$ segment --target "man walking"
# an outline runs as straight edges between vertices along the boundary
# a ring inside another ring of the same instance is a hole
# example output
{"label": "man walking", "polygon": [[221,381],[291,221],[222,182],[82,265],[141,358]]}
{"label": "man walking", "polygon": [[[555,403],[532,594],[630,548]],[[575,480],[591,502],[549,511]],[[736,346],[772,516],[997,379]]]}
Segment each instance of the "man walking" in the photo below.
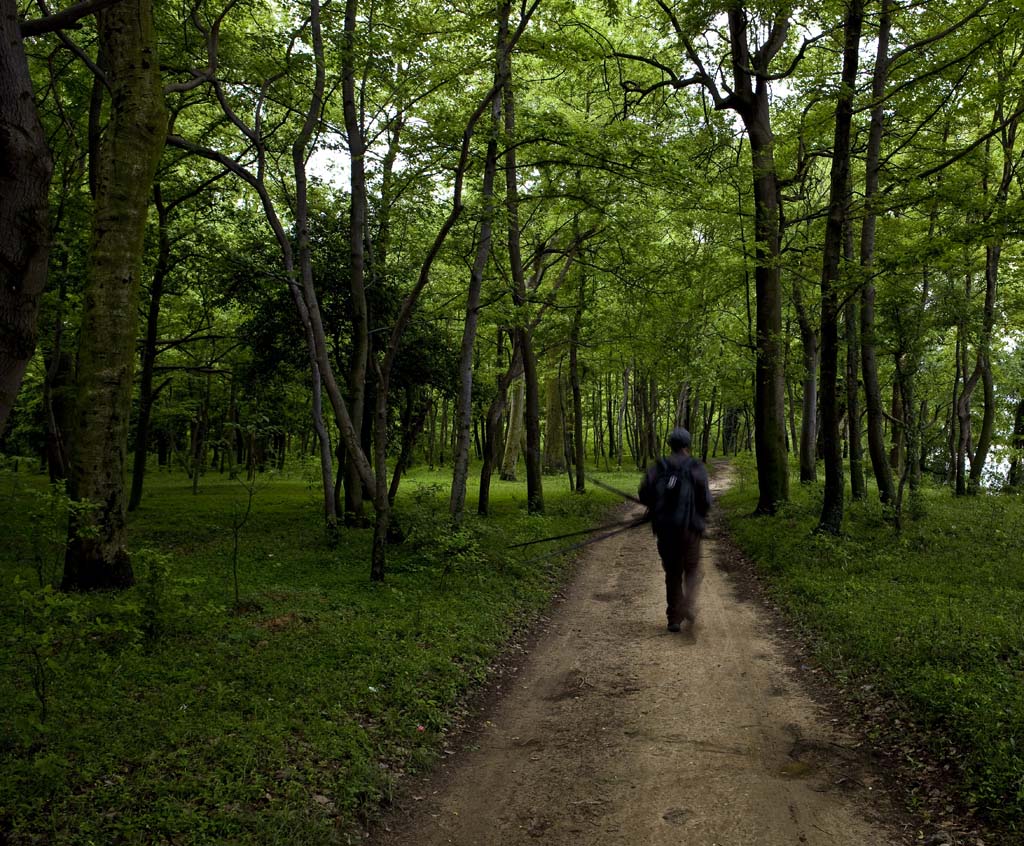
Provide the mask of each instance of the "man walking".
{"label": "man walking", "polygon": [[705,528],[705,519],[711,505],[707,474],[702,463],[690,455],[691,435],[685,428],[675,428],[668,437],[671,454],[660,459],[648,469],[639,489],[639,499],[649,509],[665,576],[668,626],[669,631],[678,632],[683,621],[694,622],[697,593],[703,576],[700,567],[700,544]]}

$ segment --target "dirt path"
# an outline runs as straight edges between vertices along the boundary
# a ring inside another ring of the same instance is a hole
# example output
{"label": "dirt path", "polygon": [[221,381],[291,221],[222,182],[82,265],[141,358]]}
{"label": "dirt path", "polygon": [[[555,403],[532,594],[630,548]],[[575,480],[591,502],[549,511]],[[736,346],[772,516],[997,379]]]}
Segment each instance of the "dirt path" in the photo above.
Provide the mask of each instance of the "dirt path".
{"label": "dirt path", "polygon": [[715,565],[717,527],[713,524],[703,548],[705,575],[696,628],[673,635],[665,629],[663,581],[651,533],[641,529],[593,546],[552,622],[483,724],[405,809],[395,813],[373,837],[378,846],[453,844],[476,846],[602,844],[714,846],[875,846],[905,842],[902,834],[878,821],[890,816],[877,780],[865,767],[834,721],[802,690],[780,644],[772,640],[757,603],[739,601],[725,576]]}

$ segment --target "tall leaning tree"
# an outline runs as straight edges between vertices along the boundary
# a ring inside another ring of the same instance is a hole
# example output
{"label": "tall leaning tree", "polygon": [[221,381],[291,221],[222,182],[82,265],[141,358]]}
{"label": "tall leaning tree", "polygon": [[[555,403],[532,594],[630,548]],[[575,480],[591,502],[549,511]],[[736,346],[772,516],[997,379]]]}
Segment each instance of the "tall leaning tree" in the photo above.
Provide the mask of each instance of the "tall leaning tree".
{"label": "tall leaning tree", "polygon": [[132,567],[126,548],[126,488],[127,442],[137,338],[140,282],[148,205],[157,165],[165,143],[167,116],[162,89],[151,0],[122,0],[97,14],[100,49],[106,57],[105,73],[111,101],[109,122],[98,149],[92,231],[81,322],[69,486],[73,500],[91,502],[92,508],[80,510],[70,526],[62,587],[67,591],[123,587],[133,583]]}

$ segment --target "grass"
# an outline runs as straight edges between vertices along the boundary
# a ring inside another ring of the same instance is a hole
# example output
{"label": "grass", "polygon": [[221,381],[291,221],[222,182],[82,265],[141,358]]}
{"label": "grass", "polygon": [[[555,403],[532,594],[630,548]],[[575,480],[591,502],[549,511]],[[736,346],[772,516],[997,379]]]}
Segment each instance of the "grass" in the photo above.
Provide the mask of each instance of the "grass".
{"label": "grass", "polygon": [[[23,471],[0,473],[0,614],[0,842],[15,844],[322,844],[358,842],[361,822],[385,804],[405,774],[432,762],[463,713],[468,692],[485,680],[502,645],[544,608],[569,571],[565,558],[530,560],[542,546],[510,551],[512,542],[577,530],[600,519],[616,499],[600,489],[574,496],[563,477],[545,479],[546,515],[525,515],[525,484],[493,482],[491,518],[470,517],[458,532],[446,521],[448,474],[416,472],[403,485],[396,511],[408,539],[393,549],[385,583],[369,582],[370,529],[346,529],[332,546],[322,527],[315,486],[300,477],[271,479],[254,497],[252,517],[240,534],[239,569],[242,609],[235,608],[231,568],[232,517],[248,495],[240,485],[211,473],[193,497],[187,478],[151,473],[143,505],[129,524],[138,585],[122,593],[65,596],[48,585],[59,578],[64,511],[61,497],[47,494],[44,480]],[[621,487],[634,489],[639,474],[605,475]]]}
{"label": "grass", "polygon": [[766,578],[774,596],[810,631],[820,658],[842,678],[899,703],[938,756],[958,770],[964,804],[1015,830],[1024,818],[1024,574],[1020,544],[1024,534],[1024,501],[1018,496],[994,494],[956,499],[947,489],[926,488],[914,508],[916,513],[899,536],[885,519],[872,489],[870,502],[848,503],[843,537],[814,536],[821,504],[819,487],[793,485],[791,502],[774,518],[749,518],[756,503],[755,475],[749,463],[741,463],[738,484],[722,499],[732,533]]}

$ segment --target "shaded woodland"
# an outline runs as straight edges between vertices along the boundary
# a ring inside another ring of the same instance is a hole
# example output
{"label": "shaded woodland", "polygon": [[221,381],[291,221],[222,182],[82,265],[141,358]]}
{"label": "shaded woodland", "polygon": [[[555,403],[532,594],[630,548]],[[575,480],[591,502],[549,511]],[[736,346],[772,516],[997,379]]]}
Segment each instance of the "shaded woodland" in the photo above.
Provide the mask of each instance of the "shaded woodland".
{"label": "shaded woodland", "polygon": [[9,162],[4,208],[3,450],[45,461],[51,479],[66,478],[72,500],[96,502],[84,531],[71,526],[64,587],[110,586],[132,582],[124,515],[144,498],[146,473],[180,468],[198,489],[206,472],[246,473],[286,459],[318,463],[327,529],[373,520],[372,578],[384,578],[391,508],[409,462],[452,464],[451,518],[460,522],[471,465],[480,465],[481,511],[496,467],[507,478],[522,453],[532,512],[544,509],[543,473],[566,471],[583,491],[588,464],[644,467],[675,423],[693,429],[703,456],[755,449],[762,514],[789,498],[789,454],[798,455],[801,483],[824,476],[821,530],[840,531],[844,498],[877,495],[896,515],[926,475],[963,493],[1020,485],[1022,426],[1019,263],[1021,35],[1012,4],[837,3],[814,9],[779,7],[501,3],[495,8],[339,4],[186,3],[160,8],[126,1],[81,3],[43,16],[5,3],[9,74],[3,102]]}
{"label": "shaded woodland", "polygon": [[[167,507],[185,527],[195,520],[199,564],[181,564],[179,600],[210,566],[234,572],[233,613],[266,607],[244,603],[247,532],[280,554],[270,521],[303,528],[297,585],[322,567],[338,591],[362,595],[337,560],[358,561],[361,585],[428,572],[439,580],[423,608],[443,607],[446,585],[486,557],[533,526],[575,531],[609,505],[590,477],[605,474],[630,489],[676,425],[690,429],[700,459],[733,458],[757,490],[736,500],[763,521],[740,534],[774,561],[777,526],[799,514],[801,550],[828,553],[870,537],[871,554],[920,542],[950,507],[1015,523],[1024,479],[1024,177],[1019,127],[1024,111],[1024,16],[1014,0],[747,2],[503,0],[457,4],[378,0],[65,0],[0,0],[0,469],[11,481],[4,525],[27,538],[8,568],[17,580],[14,644],[34,633],[20,695],[44,716],[6,745],[37,752],[48,716],[46,661],[62,654],[53,619],[74,630],[82,603],[161,595],[193,543],[162,522]],[[547,575],[517,564],[531,600],[511,595],[470,648],[484,663],[509,618],[542,605]],[[1008,801],[1021,769],[1019,752],[1005,753],[1002,775],[977,793],[990,810]],[[991,638],[1000,672],[1024,654],[1018,629]],[[450,704],[483,672],[473,662],[432,701]],[[343,811],[376,806],[379,772]],[[293,486],[261,516],[262,491],[284,478]],[[143,610],[134,648],[161,629]],[[288,592],[269,575],[263,588],[278,597]],[[1017,727],[1018,705],[998,712]],[[26,485],[48,499],[23,500]]]}

